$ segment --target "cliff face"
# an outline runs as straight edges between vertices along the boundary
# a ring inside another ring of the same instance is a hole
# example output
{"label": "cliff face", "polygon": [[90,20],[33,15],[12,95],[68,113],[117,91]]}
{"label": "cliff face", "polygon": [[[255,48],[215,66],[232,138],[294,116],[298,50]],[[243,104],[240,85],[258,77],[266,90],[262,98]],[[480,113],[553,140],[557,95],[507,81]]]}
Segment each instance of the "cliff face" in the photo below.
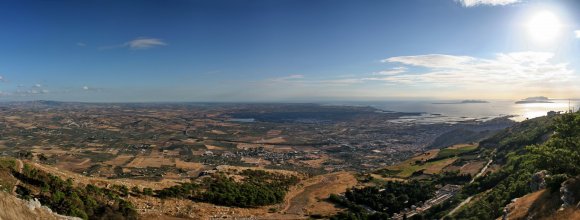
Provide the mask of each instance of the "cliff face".
{"label": "cliff face", "polygon": [[46,220],[64,220],[62,219],[71,220],[77,220],[78,218],[63,216],[54,213],[49,209],[43,206],[37,201],[25,201],[18,198],[8,193],[4,192],[0,192],[0,220],[10,220],[14,219],[25,220]]}

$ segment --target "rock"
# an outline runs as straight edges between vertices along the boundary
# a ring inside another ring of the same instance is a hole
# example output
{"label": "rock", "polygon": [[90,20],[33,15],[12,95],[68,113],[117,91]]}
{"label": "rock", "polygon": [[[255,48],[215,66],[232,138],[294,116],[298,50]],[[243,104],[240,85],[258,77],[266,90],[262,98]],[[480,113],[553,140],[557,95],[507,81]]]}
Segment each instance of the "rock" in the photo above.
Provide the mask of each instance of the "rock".
{"label": "rock", "polygon": [[546,188],[546,177],[548,177],[548,171],[544,170],[538,172],[533,175],[530,184],[530,186],[533,192]]}
{"label": "rock", "polygon": [[565,208],[572,206],[575,206],[576,204],[580,199],[580,176],[576,176],[578,177],[571,178],[563,182],[560,188],[560,192],[562,203],[562,207]]}

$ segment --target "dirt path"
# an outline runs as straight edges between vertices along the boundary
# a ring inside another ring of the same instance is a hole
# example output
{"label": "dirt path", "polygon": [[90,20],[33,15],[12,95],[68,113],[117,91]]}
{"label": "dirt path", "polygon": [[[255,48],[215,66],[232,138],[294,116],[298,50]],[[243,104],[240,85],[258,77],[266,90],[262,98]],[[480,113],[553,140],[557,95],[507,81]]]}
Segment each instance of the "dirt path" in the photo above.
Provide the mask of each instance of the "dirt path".
{"label": "dirt path", "polygon": [[304,188],[301,192],[291,199],[285,210],[286,213],[293,214],[300,214],[304,213],[305,209],[309,202],[312,193],[318,189],[322,188],[330,182],[336,179],[336,176],[325,176],[320,180],[313,184]]}
{"label": "dirt path", "polygon": [[313,177],[302,182],[302,186],[290,192],[287,198],[283,209],[281,209],[280,213],[285,213],[285,215],[299,216],[303,216],[311,214],[331,215],[339,211],[333,204],[329,203],[324,200],[331,194],[337,194],[345,192],[346,189],[356,185],[356,178],[351,173],[343,172],[336,173],[332,173]]}
{"label": "dirt path", "polygon": [[[463,206],[468,203],[472,200],[474,196],[471,196],[469,197],[463,201],[456,207],[450,212],[446,215],[448,216],[452,215],[457,211]],[[474,180],[484,174],[485,172],[493,161],[491,158],[488,162],[476,176],[474,176],[470,182],[470,184],[474,182]]]}
{"label": "dirt path", "polygon": [[[19,173],[22,173],[23,169],[23,162],[19,159],[16,160],[18,168],[17,169]],[[17,178],[16,178],[17,180],[12,190],[12,194],[14,194],[15,196],[17,187],[20,183],[20,180]]]}

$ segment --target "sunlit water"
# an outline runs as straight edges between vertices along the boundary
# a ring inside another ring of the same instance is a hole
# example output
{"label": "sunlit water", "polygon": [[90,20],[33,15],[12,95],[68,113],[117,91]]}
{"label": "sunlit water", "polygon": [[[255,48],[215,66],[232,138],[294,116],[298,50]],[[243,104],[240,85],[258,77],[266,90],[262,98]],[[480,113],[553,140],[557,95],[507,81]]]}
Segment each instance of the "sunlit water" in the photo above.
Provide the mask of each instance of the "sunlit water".
{"label": "sunlit water", "polygon": [[[515,101],[489,101],[489,103],[442,104],[437,104],[433,101],[397,101],[363,103],[383,110],[402,112],[417,112],[424,113],[419,116],[408,116],[392,121],[397,122],[430,123],[441,123],[439,122],[453,123],[471,120],[484,121],[503,116],[514,116],[510,119],[517,121],[521,121],[537,117],[544,116],[550,111],[560,111],[564,112],[570,109],[578,110],[580,106],[580,100],[572,100],[569,104],[569,100],[550,100],[554,103],[537,103],[515,104]],[[452,100],[443,102],[447,103],[457,103],[461,100]],[[442,103],[442,101],[437,101],[437,103]]]}

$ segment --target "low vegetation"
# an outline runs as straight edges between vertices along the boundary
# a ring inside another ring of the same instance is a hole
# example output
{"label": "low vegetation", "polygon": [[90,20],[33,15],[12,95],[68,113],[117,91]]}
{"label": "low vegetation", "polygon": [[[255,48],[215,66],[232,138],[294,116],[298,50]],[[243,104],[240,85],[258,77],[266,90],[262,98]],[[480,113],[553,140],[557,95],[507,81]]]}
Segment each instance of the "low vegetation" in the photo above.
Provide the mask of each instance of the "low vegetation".
{"label": "low vegetation", "polygon": [[332,218],[335,219],[385,219],[390,216],[414,205],[424,201],[432,197],[435,191],[434,183],[426,182],[415,181],[405,182],[391,181],[378,186],[372,186],[361,188],[351,188],[345,193],[344,197],[336,195],[331,195],[329,199],[332,202],[348,208],[348,211],[340,213]]}
{"label": "low vegetation", "polygon": [[47,206],[57,213],[65,215],[79,217],[83,219],[137,219],[137,214],[131,203],[121,198],[123,196],[122,192],[110,189],[100,188],[93,185],[79,186],[74,186],[71,179],[63,180],[59,177],[31,167],[26,163],[22,173],[12,171],[15,177],[19,179],[24,184],[19,185],[17,192],[24,199],[38,198],[43,205]]}
{"label": "low vegetation", "polygon": [[[531,192],[530,181],[533,174],[544,169],[551,175],[546,179],[548,188],[553,192],[558,192],[562,182],[569,178],[580,175],[580,113],[573,114],[566,114],[553,118],[542,118],[525,123],[509,131],[509,135],[504,135],[488,140],[486,144],[497,146],[502,153],[497,156],[499,161],[506,161],[505,165],[497,172],[478,179],[472,184],[465,188],[465,193],[470,194],[481,193],[480,199],[461,209],[454,217],[469,219],[491,219],[496,218],[503,214],[503,209],[512,199],[520,197]],[[547,135],[552,135],[548,140]],[[508,149],[513,152],[507,153]]]}
{"label": "low vegetation", "polygon": [[290,186],[297,184],[299,179],[295,176],[280,174],[259,170],[245,169],[238,174],[244,179],[238,181],[221,173],[215,174],[204,179],[199,183],[186,183],[157,191],[157,196],[163,198],[171,197],[186,198],[196,201],[208,202],[219,205],[242,207],[255,207],[276,204],[282,202]]}

